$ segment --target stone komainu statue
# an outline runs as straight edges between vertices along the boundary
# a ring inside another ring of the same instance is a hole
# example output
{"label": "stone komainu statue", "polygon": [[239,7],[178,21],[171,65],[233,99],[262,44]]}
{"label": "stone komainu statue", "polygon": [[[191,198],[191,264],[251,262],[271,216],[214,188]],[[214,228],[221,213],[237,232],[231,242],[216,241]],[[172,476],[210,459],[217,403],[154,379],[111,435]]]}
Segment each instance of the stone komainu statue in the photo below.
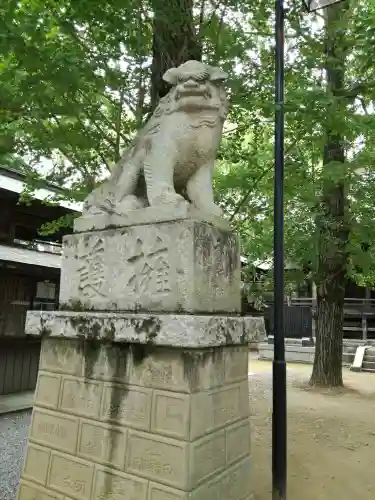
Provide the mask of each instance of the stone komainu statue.
{"label": "stone komainu statue", "polygon": [[149,206],[153,207],[163,204],[177,204],[190,202],[207,214],[221,215],[221,210],[214,202],[212,183],[212,176],[215,158],[221,137],[223,124],[228,110],[228,103],[223,83],[228,75],[218,68],[191,60],[175,68],[169,69],[162,78],[173,87],[160,102],[153,115],[137,136],[132,146],[115,166],[109,178],[89,195],[84,204],[84,214],[124,214],[130,210]]}

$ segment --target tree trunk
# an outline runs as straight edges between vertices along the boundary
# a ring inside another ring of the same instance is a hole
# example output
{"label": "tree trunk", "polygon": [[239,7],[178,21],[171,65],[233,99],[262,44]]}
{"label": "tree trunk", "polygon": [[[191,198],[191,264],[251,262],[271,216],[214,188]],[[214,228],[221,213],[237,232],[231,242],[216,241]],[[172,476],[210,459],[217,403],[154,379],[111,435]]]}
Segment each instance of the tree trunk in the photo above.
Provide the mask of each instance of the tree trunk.
{"label": "tree trunk", "polygon": [[152,6],[154,14],[153,27],[153,56],[151,70],[151,111],[153,111],[157,105],[160,98],[167,94],[170,88],[168,84],[162,80],[163,75],[169,68],[177,66],[191,59],[201,60],[202,52],[201,44],[196,34],[193,16],[193,0],[152,0]]}
{"label": "tree trunk", "polygon": [[334,387],[343,385],[342,370],[343,332],[345,281],[347,266],[347,245],[349,234],[347,219],[347,204],[345,170],[345,156],[343,132],[340,123],[345,113],[346,102],[344,97],[338,97],[344,85],[346,49],[345,42],[344,18],[348,7],[346,2],[327,8],[326,25],[326,62],[327,90],[331,98],[331,103],[327,110],[326,142],[324,152],[323,182],[320,209],[320,213],[316,220],[318,236],[317,301],[316,348],[313,369],[310,384],[314,385]]}

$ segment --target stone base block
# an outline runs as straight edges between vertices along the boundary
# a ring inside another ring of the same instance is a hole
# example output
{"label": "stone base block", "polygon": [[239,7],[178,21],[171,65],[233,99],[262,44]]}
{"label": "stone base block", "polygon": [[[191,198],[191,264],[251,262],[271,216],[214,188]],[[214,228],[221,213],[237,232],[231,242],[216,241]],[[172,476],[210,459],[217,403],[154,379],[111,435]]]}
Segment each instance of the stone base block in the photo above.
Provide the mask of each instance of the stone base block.
{"label": "stone base block", "polygon": [[45,337],[42,342],[41,360],[27,451],[18,494],[18,500],[215,500],[251,500],[251,459],[248,382],[248,346],[195,349],[170,348],[135,344],[119,344]]}
{"label": "stone base block", "polygon": [[64,256],[61,275],[60,303],[81,305],[83,309],[134,311],[206,313],[215,312],[232,313],[240,311],[240,264],[239,243],[237,237],[227,230],[222,230],[208,224],[191,220],[179,221],[140,225],[70,235],[64,238],[63,247]]}
{"label": "stone base block", "polygon": [[[300,338],[285,338],[284,343],[285,341],[285,345],[289,346],[300,346],[305,347],[314,346],[315,344],[314,338],[310,337],[304,337]],[[274,337],[273,335],[269,335],[266,339],[268,343],[273,345],[274,343]]]}
{"label": "stone base block", "polygon": [[[302,363],[313,364],[314,360],[315,350],[315,346],[304,346],[296,344],[285,344],[285,358],[287,362]],[[259,359],[266,360],[273,360],[274,356],[274,345],[267,342],[261,342],[259,345]]]}

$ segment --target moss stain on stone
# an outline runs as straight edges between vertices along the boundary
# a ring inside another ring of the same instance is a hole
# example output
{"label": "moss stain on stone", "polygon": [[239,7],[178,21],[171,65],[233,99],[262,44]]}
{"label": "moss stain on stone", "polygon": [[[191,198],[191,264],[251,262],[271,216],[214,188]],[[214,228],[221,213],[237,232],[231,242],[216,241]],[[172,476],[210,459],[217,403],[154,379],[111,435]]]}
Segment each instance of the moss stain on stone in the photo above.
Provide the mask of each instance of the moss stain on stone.
{"label": "moss stain on stone", "polygon": [[131,324],[134,328],[135,331],[138,335],[145,334],[147,343],[153,343],[154,340],[158,335],[161,329],[161,322],[159,318],[153,317],[152,316],[146,319],[131,319]]}
{"label": "moss stain on stone", "polygon": [[200,263],[206,268],[210,269],[213,275],[223,275],[228,277],[230,284],[232,284],[234,275],[239,266],[239,243],[238,238],[229,231],[221,230],[208,225],[194,224],[195,258],[195,262]]}
{"label": "moss stain on stone", "polygon": [[227,329],[224,333],[226,344],[227,345],[232,345],[233,343],[233,339],[229,331]]}
{"label": "moss stain on stone", "polygon": [[177,302],[176,307],[176,313],[179,314],[183,313],[184,312],[184,308],[182,304],[183,303]]}
{"label": "moss stain on stone", "polygon": [[[201,350],[186,350],[182,352],[182,356],[184,371],[184,378],[188,381],[190,390],[194,392],[198,390],[201,385],[200,374],[202,369],[210,362],[213,369],[218,363],[223,364],[224,360],[224,347],[214,347]],[[212,372],[209,376],[213,376]]]}
{"label": "moss stain on stone", "polygon": [[110,320],[108,325],[104,327],[104,337],[105,341],[109,342],[113,342],[115,340],[115,336],[116,330],[114,323]]}
{"label": "moss stain on stone", "polygon": [[222,342],[223,337],[225,340],[225,345],[233,345],[234,341],[232,335],[233,331],[236,331],[236,325],[232,323],[229,317],[226,322],[219,321],[215,321],[210,327],[216,331],[216,338],[218,342]]}
{"label": "moss stain on stone", "polygon": [[[109,389],[109,405],[107,408],[108,425],[111,432],[109,434],[109,444],[108,462],[113,463],[115,450],[119,448],[117,441],[119,434],[115,431],[117,428],[116,424],[121,416],[121,410],[128,393],[128,365],[131,354],[129,344],[114,344],[115,327],[113,321],[108,325],[104,331],[106,338],[100,338],[102,327],[101,323],[94,318],[78,315],[69,319],[72,326],[77,332],[78,340],[75,342],[76,348],[82,352],[84,359],[84,374],[85,380],[94,378],[94,368],[99,358],[103,359],[113,368],[111,371],[111,381],[120,385],[112,385]],[[104,490],[105,496],[110,493],[112,486],[111,476],[107,475],[105,479]]]}
{"label": "moss stain on stone", "polygon": [[47,337],[51,336],[52,332],[52,330],[51,328],[47,326],[47,322],[46,318],[41,315],[40,320],[40,335],[42,339],[46,337]]}
{"label": "moss stain on stone", "polygon": [[52,335],[52,329],[48,327],[44,326],[40,328],[40,335],[42,339],[46,337],[48,337]]}
{"label": "moss stain on stone", "polygon": [[42,339],[46,337],[48,337],[52,335],[52,329],[48,327],[41,327],[40,331],[40,335]]}
{"label": "moss stain on stone", "polygon": [[[109,414],[109,418],[113,421],[119,420],[120,416],[120,412],[128,393],[128,374],[130,356],[129,345],[125,344],[125,348],[120,344],[108,344],[102,347],[106,352],[106,360],[113,368],[113,372],[112,379],[119,381],[121,383],[121,387],[115,386],[111,386],[110,390]],[[110,425],[109,442],[109,454],[108,459],[110,463],[113,463],[115,449],[118,449],[118,444],[117,440],[119,435],[115,430],[116,429],[115,422],[108,424]],[[107,474],[104,481],[104,496],[110,495],[112,482],[111,476]]]}
{"label": "moss stain on stone", "polygon": [[79,299],[73,299],[75,300],[71,300],[64,303],[60,303],[59,306],[59,310],[61,311],[82,312],[89,311],[93,311],[94,309],[93,307],[80,301]]}
{"label": "moss stain on stone", "polygon": [[78,315],[70,318],[69,320],[72,327],[77,333],[77,337],[80,341],[83,352],[84,360],[84,375],[85,379],[92,378],[94,367],[99,357],[101,345],[100,339],[101,325],[97,320],[84,316]]}
{"label": "moss stain on stone", "polygon": [[151,355],[155,348],[149,344],[133,343],[130,346],[130,348],[132,359],[134,366],[138,366],[142,364],[147,357]]}

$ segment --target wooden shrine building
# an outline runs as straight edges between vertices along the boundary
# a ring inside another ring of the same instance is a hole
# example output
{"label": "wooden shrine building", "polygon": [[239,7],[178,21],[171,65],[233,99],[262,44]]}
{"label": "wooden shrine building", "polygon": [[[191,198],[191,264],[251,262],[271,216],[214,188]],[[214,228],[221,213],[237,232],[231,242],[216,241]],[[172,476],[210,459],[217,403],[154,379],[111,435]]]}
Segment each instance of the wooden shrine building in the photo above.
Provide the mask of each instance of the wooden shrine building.
{"label": "wooden shrine building", "polygon": [[0,167],[0,395],[34,389],[36,381],[39,359],[40,341],[27,339],[24,333],[24,326],[27,309],[54,309],[57,301],[59,287],[62,231],[50,236],[41,236],[39,232],[42,225],[80,209],[66,203],[65,206],[48,206],[42,201],[59,188],[53,186],[36,191],[35,198],[29,204],[19,203],[19,197],[24,188],[25,176],[18,172]]}

